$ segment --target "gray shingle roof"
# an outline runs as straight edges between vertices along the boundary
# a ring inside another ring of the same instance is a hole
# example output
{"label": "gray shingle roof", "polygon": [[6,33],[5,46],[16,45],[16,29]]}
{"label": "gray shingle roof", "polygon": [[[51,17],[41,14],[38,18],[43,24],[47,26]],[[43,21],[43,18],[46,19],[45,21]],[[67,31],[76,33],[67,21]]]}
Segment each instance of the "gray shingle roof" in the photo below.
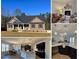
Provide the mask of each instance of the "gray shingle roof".
{"label": "gray shingle roof", "polygon": [[23,23],[29,23],[36,17],[38,17],[41,21],[42,19],[43,23],[45,22],[46,18],[42,16],[21,16],[23,17],[18,16],[15,18],[17,18]]}

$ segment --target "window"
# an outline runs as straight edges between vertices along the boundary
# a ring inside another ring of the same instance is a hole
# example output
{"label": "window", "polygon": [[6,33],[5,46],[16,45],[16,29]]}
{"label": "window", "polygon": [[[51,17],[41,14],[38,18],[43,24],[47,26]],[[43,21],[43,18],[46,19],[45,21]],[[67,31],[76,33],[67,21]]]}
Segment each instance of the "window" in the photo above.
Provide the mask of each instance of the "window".
{"label": "window", "polygon": [[1,47],[3,52],[8,51],[9,51],[9,45],[7,44],[2,44]]}
{"label": "window", "polygon": [[32,28],[35,28],[35,24],[32,24]]}
{"label": "window", "polygon": [[9,51],[9,45],[6,45],[6,51]]}
{"label": "window", "polygon": [[5,44],[2,44],[2,48],[1,46],[3,53],[5,50]]}
{"label": "window", "polygon": [[43,24],[39,24],[38,26],[39,28],[43,28]]}
{"label": "window", "polygon": [[74,37],[70,37],[70,42],[73,43],[75,39]]}

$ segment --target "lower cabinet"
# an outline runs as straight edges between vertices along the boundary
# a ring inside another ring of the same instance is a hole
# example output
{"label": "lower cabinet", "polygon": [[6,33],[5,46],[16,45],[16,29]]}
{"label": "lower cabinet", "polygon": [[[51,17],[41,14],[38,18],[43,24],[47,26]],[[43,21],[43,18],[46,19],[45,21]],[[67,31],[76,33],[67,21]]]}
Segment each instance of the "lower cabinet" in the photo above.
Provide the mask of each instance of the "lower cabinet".
{"label": "lower cabinet", "polygon": [[59,46],[58,49],[59,49],[59,53],[66,55],[67,55],[72,59],[77,59],[77,49],[75,49],[71,47],[67,46],[64,48],[61,46]]}
{"label": "lower cabinet", "polygon": [[36,51],[36,55],[40,57],[41,58],[45,58],[45,52]]}

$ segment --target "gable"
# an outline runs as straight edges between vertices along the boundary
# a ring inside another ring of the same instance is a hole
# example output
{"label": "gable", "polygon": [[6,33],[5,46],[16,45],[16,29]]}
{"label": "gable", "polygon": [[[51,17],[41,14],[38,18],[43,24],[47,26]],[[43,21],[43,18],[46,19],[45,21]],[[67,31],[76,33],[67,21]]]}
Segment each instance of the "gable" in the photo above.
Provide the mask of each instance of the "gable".
{"label": "gable", "polygon": [[45,22],[40,19],[41,18],[36,17],[30,22],[33,23],[42,23]]}
{"label": "gable", "polygon": [[21,23],[22,23],[20,20],[15,17],[11,19],[8,23],[14,24]]}

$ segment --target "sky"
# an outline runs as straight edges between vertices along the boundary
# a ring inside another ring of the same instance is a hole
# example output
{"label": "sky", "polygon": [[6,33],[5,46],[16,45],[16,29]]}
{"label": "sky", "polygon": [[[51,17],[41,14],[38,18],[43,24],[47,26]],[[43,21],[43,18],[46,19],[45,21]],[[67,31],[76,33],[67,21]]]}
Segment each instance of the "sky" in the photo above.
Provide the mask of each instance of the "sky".
{"label": "sky", "polygon": [[19,9],[23,12],[27,14],[28,15],[37,15],[41,13],[51,12],[50,11],[50,6],[51,8],[50,4],[51,6],[50,2],[51,4],[50,0],[1,0],[1,8],[5,9],[3,10],[8,10],[11,16],[13,14],[14,10],[18,8]]}

